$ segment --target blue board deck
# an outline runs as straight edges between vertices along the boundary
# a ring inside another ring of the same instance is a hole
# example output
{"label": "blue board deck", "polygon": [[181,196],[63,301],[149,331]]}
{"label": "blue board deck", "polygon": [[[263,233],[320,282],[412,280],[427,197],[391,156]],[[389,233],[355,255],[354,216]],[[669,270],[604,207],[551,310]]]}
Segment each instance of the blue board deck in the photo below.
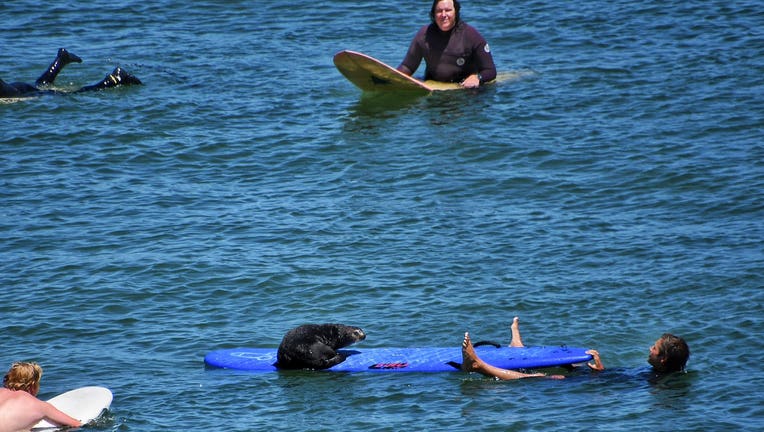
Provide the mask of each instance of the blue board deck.
{"label": "blue board deck", "polygon": [[[458,371],[458,364],[462,361],[461,346],[451,347],[390,348],[346,349],[338,350],[348,355],[346,361],[326,370],[341,372],[449,372]],[[519,348],[507,347],[480,346],[475,348],[479,356],[489,364],[506,369],[528,369],[566,365],[585,362],[591,360],[591,355],[585,353],[588,349],[562,346],[540,346]],[[212,351],[206,355],[204,361],[208,367],[265,372],[278,370],[275,366],[277,349],[273,348],[234,348]]]}

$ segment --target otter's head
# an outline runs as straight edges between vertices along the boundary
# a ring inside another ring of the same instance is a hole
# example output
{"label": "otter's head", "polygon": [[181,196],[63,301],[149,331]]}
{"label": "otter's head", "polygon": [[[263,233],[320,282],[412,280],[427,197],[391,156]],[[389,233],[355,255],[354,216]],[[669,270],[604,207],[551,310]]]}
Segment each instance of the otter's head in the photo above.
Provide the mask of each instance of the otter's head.
{"label": "otter's head", "polygon": [[341,324],[336,324],[335,328],[337,332],[337,336],[338,348],[346,347],[352,344],[365,339],[366,335],[364,331],[359,327],[349,326]]}

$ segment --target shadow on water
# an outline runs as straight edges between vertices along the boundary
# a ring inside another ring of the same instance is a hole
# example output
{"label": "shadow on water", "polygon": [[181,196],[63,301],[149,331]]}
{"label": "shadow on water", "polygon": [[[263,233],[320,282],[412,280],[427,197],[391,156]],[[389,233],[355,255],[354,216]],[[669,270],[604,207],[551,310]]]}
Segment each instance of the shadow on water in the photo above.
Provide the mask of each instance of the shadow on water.
{"label": "shadow on water", "polygon": [[477,103],[480,104],[481,97],[485,93],[491,93],[496,89],[467,90],[442,92],[437,91],[427,95],[423,95],[403,93],[363,93],[356,104],[350,107],[350,113],[352,117],[390,118],[407,113],[414,109],[428,110],[437,109],[457,109],[464,106],[473,106]]}
{"label": "shadow on water", "polygon": [[[356,140],[359,133],[366,137],[384,133],[388,140],[395,136],[405,138],[409,134],[402,129],[413,128],[420,129],[427,126],[447,126],[470,113],[480,112],[490,106],[492,96],[495,92],[494,88],[487,89],[452,91],[437,91],[428,95],[417,95],[402,93],[363,93],[357,102],[348,106],[348,114],[345,118],[343,130],[349,140]],[[393,130],[388,128],[394,124]]]}
{"label": "shadow on water", "polygon": [[482,99],[488,99],[487,95],[491,95],[498,91],[500,85],[534,77],[537,75],[533,70],[520,70],[500,73],[495,83],[484,88],[453,91],[436,91],[427,95],[402,92],[380,92],[376,93],[370,92],[363,92],[357,103],[351,107],[351,114],[358,116],[370,116],[389,117],[400,113],[407,109],[415,106],[430,107],[440,107],[444,105],[455,105],[459,106],[469,100],[470,104],[476,102],[475,96],[482,95]]}
{"label": "shadow on water", "polygon": [[410,93],[370,93],[364,92],[357,103],[351,108],[351,112],[358,116],[379,116],[386,117],[389,115],[394,115],[405,109],[415,106],[428,96]]}

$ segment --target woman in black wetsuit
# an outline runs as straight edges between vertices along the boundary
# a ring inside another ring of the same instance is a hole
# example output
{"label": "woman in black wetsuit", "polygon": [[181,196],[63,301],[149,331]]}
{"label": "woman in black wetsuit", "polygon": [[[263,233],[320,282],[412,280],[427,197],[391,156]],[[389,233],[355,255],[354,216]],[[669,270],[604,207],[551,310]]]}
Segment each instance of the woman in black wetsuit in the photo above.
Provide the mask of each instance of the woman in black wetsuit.
{"label": "woman in black wetsuit", "polygon": [[460,4],[458,0],[434,0],[430,12],[431,24],[423,26],[415,36],[404,59],[397,69],[411,77],[424,58],[426,65],[424,79],[445,82],[457,82],[468,88],[477,87],[496,78],[496,70],[488,43],[475,28],[460,20]]}
{"label": "woman in black wetsuit", "polygon": [[[58,52],[56,57],[45,72],[36,80],[35,85],[19,82],[7,83],[0,78],[0,98],[15,98],[37,96],[45,94],[61,94],[62,92],[43,88],[46,86],[53,84],[57,76],[66,65],[73,62],[78,63],[82,62],[81,58],[69,52],[62,47]],[[119,67],[117,67],[108,75],[102,80],[92,85],[82,87],[75,92],[80,92],[98,90],[124,85],[137,85],[142,83],[138,78],[130,74]]]}

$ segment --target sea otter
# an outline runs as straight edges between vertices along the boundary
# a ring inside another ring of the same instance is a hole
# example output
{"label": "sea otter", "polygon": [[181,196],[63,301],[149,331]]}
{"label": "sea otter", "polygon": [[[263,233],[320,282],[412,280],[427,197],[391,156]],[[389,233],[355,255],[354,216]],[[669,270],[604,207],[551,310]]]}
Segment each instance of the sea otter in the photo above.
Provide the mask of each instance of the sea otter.
{"label": "sea otter", "polygon": [[288,331],[283,338],[278,350],[276,367],[280,369],[313,369],[317,370],[330,368],[344,361],[347,356],[336,351],[339,349],[365,339],[366,335],[361,328],[339,324],[305,324]]}

